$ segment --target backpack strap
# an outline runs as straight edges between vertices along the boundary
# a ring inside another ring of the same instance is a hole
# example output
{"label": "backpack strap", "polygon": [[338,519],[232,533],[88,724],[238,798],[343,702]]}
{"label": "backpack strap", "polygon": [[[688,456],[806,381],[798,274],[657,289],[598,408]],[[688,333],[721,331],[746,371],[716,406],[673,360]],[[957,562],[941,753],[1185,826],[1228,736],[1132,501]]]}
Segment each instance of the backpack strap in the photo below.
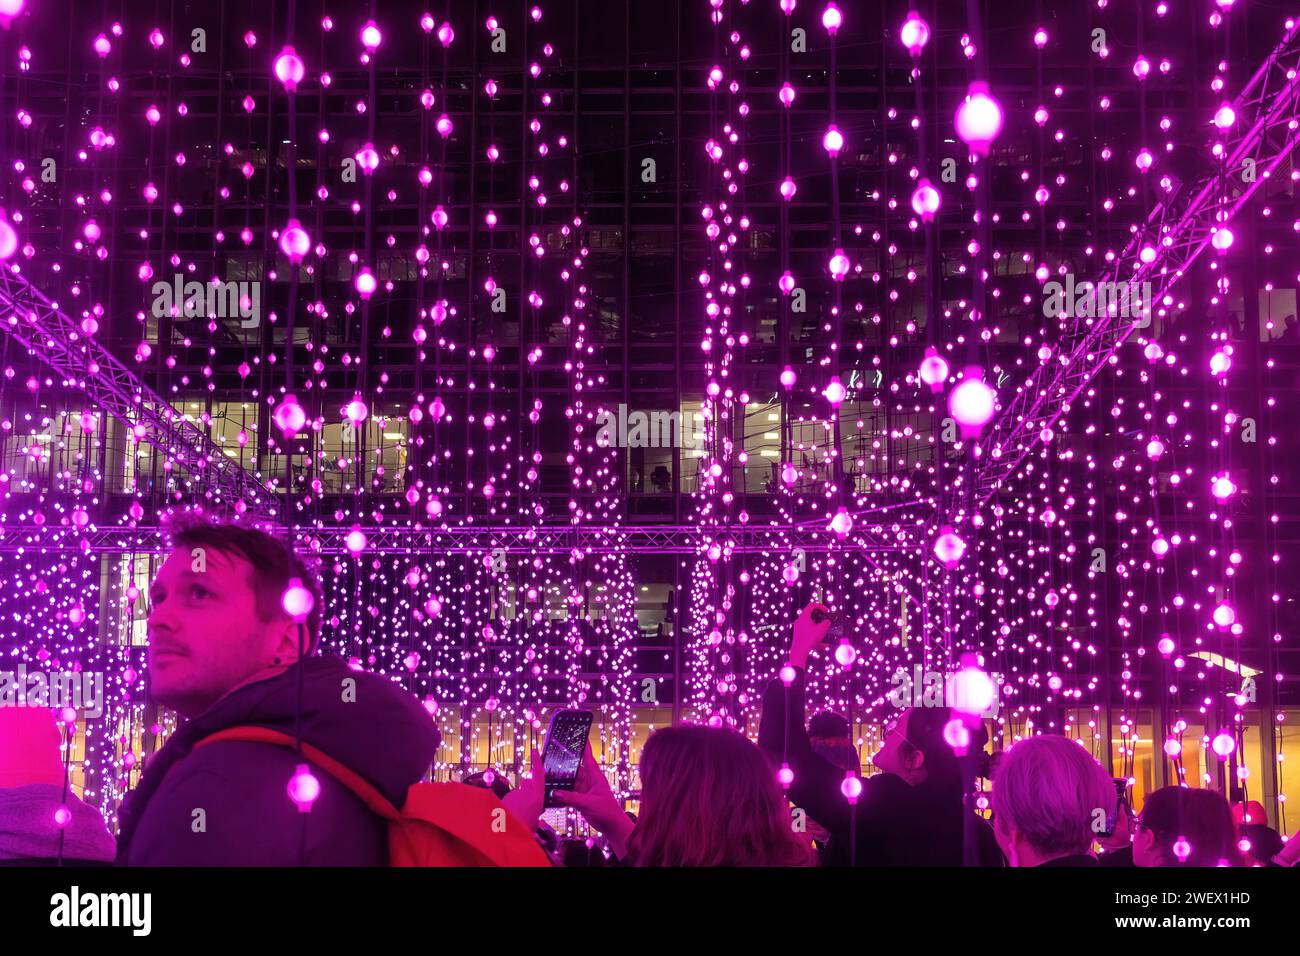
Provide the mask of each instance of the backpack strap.
{"label": "backpack strap", "polygon": [[[310,744],[302,742],[301,752],[305,758],[326,772],[355,795],[373,812],[387,820],[393,821],[401,819],[402,813],[379,790],[361,776]],[[219,742],[247,742],[268,744],[298,750],[298,743],[294,736],[268,728],[250,725],[245,725],[224,729],[197,741],[193,747]]]}

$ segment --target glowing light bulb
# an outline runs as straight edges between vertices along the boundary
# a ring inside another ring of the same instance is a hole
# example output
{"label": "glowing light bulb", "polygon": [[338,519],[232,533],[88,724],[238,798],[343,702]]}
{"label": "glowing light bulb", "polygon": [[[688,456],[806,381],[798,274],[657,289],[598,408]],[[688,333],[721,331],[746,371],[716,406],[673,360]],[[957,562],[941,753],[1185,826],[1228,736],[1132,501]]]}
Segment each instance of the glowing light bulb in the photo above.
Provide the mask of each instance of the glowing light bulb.
{"label": "glowing light bulb", "polygon": [[842,149],[844,145],[844,138],[837,126],[831,125],[826,131],[823,137],[823,147],[832,157],[836,156]]}
{"label": "glowing light bulb", "polygon": [[363,45],[367,50],[372,51],[378,47],[382,41],[382,34],[375,21],[369,20],[364,26],[360,34],[360,38]]}
{"label": "glowing light bulb", "polygon": [[998,691],[997,686],[991,677],[977,666],[967,665],[952,676],[948,689],[948,705],[962,712],[977,716],[988,712],[997,699]]}
{"label": "glowing light bulb", "polygon": [[946,567],[951,569],[960,563],[967,547],[966,542],[950,527],[945,527],[934,543],[934,553],[940,562]]}
{"label": "glowing light bulb", "polygon": [[791,106],[796,96],[796,90],[787,82],[783,84],[778,93],[779,99],[783,106],[787,107]]}
{"label": "glowing light bulb", "polygon": [[941,204],[941,195],[926,178],[921,178],[912,196],[911,203],[914,212],[926,222],[932,221]]}
{"label": "glowing light bulb", "polygon": [[823,395],[832,406],[838,407],[845,399],[847,392],[838,376],[834,376],[823,391]]}
{"label": "glowing light bulb", "polygon": [[784,200],[788,201],[792,199],[797,191],[797,187],[793,179],[788,176],[784,178],[779,187],[780,194]]}
{"label": "glowing light bulb", "polygon": [[275,423],[286,437],[291,438],[304,428],[306,420],[306,413],[294,395],[287,395],[276,407],[274,414]]}
{"label": "glowing light bulb", "polygon": [[836,281],[843,281],[850,270],[850,262],[843,249],[837,249],[827,264],[832,277]]}
{"label": "glowing light bulb", "polygon": [[1235,609],[1230,605],[1226,603],[1220,603],[1214,610],[1212,615],[1214,623],[1221,628],[1230,628],[1236,621]]}
{"label": "glowing light bulb", "polygon": [[1220,252],[1225,252],[1233,245],[1235,237],[1231,229],[1223,225],[1215,231],[1211,239],[1212,246]]}
{"label": "glowing light bulb", "polygon": [[926,20],[914,11],[909,11],[907,17],[900,30],[899,36],[900,40],[911,56],[918,57],[930,39],[930,26]]}
{"label": "glowing light bulb", "polygon": [[287,786],[288,796],[295,805],[300,813],[310,812],[321,791],[320,782],[312,773],[308,764],[301,763],[296,766],[295,772]]}
{"label": "glowing light bulb", "polygon": [[971,735],[962,718],[953,718],[944,725],[943,735],[945,741],[958,757],[964,756],[971,743]]}
{"label": "glowing light bulb", "polygon": [[1232,127],[1235,123],[1237,118],[1235,111],[1231,105],[1224,103],[1216,112],[1214,116],[1214,124],[1221,130],[1226,130]]}
{"label": "glowing light bulb", "polygon": [[840,508],[832,519],[828,528],[840,537],[844,537],[848,535],[853,527],[853,519],[844,508]]}
{"label": "glowing light bulb", "polygon": [[1159,640],[1157,644],[1157,650],[1163,656],[1168,657],[1172,655],[1176,648],[1175,643],[1169,635],[1165,633]]}
{"label": "glowing light bulb", "polygon": [[1214,497],[1220,501],[1226,500],[1236,493],[1237,487],[1230,477],[1224,475],[1214,477],[1211,487],[1211,491]]}
{"label": "glowing light bulb", "polygon": [[856,659],[857,655],[855,650],[847,638],[842,638],[835,651],[834,655],[837,662],[842,667],[846,668],[851,666]]}
{"label": "glowing light bulb", "polygon": [[1215,736],[1212,742],[1212,748],[1216,755],[1221,759],[1226,759],[1235,751],[1236,747],[1235,739],[1232,734],[1225,731]]}
{"label": "glowing light bulb", "polygon": [[367,299],[376,291],[378,283],[376,278],[368,268],[363,267],[361,271],[356,275],[354,282],[354,286],[363,299]]}
{"label": "glowing light bulb", "polygon": [[926,354],[920,365],[918,373],[922,382],[936,393],[942,389],[950,374],[950,367],[947,361],[932,346],[927,349]]}
{"label": "glowing light bulb", "polygon": [[288,91],[294,91],[305,75],[305,67],[303,61],[297,54],[293,46],[286,45],[276,59],[273,66],[275,75]]}
{"label": "glowing light bulb", "polygon": [[291,218],[281,232],[279,240],[279,247],[286,257],[293,263],[299,262],[309,253],[311,240],[307,232],[296,218]]}
{"label": "glowing light bulb", "polygon": [[949,411],[962,428],[963,435],[970,436],[978,433],[995,414],[996,392],[981,380],[982,370],[976,367],[970,367],[963,372],[963,380],[950,392],[948,402]]}
{"label": "glowing light bulb", "polygon": [[368,543],[367,535],[357,526],[353,526],[349,532],[345,537],[344,542],[347,549],[354,555],[358,554],[364,550]]}
{"label": "glowing light bulb", "polygon": [[17,233],[9,222],[3,211],[0,209],[0,260],[8,260],[18,248],[19,240]]}
{"label": "glowing light bulb", "polygon": [[300,578],[295,577],[290,579],[281,598],[281,603],[283,611],[296,621],[305,621],[313,608],[315,601],[311,592],[304,584]]}
{"label": "glowing light bulb", "polygon": [[787,389],[792,388],[795,384],[797,379],[796,374],[790,366],[786,366],[780,374],[780,384]]}
{"label": "glowing light bulb", "polygon": [[976,155],[987,156],[991,145],[1001,133],[1003,125],[1003,112],[999,103],[989,92],[986,84],[977,81],[971,84],[966,98],[957,110],[954,121],[958,136],[967,144]]}
{"label": "glowing light bulb", "polygon": [[834,36],[843,23],[843,15],[841,10],[836,4],[832,2],[824,9],[821,22],[823,26],[830,35]]}
{"label": "glowing light bulb", "polygon": [[346,406],[344,410],[346,418],[354,425],[358,424],[364,421],[368,414],[368,409],[366,404],[362,399],[360,394],[354,394],[353,398]]}
{"label": "glowing light bulb", "polygon": [[787,763],[783,763],[778,772],[777,779],[783,788],[787,788],[793,783],[794,777],[794,772]]}
{"label": "glowing light bulb", "polygon": [[862,780],[851,771],[848,771],[840,786],[841,793],[851,804],[856,802],[862,791]]}

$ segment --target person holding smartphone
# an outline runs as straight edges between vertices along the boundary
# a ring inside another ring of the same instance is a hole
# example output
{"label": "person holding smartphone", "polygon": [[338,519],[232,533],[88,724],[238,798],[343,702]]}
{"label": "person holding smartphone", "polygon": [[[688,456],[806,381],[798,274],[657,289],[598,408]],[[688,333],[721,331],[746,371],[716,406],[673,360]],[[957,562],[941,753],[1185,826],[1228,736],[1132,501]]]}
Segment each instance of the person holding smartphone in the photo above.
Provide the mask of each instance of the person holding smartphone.
{"label": "person holding smartphone", "polygon": [[854,804],[845,796],[846,772],[816,752],[805,729],[805,672],[810,654],[821,645],[831,625],[827,609],[816,603],[808,605],[795,621],[788,662],[795,675],[788,687],[778,676],[765,689],[758,744],[779,765],[786,764],[793,776],[787,791],[789,800],[828,830],[831,836],[823,864],[835,866],[919,866],[1002,865],[1002,857],[988,824],[966,805],[965,795],[973,789],[974,765],[988,739],[982,724],[972,730],[969,752],[973,760],[961,761],[944,739],[944,728],[955,713],[946,707],[916,707],[903,710],[887,727],[884,743],[872,760],[881,773],[856,783],[862,788]]}

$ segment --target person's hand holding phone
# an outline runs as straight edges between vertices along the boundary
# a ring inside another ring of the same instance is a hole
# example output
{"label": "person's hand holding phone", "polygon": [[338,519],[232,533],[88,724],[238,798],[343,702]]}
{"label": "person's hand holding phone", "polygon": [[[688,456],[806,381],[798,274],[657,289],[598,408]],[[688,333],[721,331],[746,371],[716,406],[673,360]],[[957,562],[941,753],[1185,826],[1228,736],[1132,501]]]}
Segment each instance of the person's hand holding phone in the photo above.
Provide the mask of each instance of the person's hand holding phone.
{"label": "person's hand holding phone", "polygon": [[615,797],[605,775],[595,760],[589,742],[585,750],[575,787],[570,791],[556,791],[554,795],[555,802],[577,809],[591,825],[608,839],[615,854],[621,858],[626,858],[628,842],[634,826]]}
{"label": "person's hand holding phone", "polygon": [[[792,643],[790,648],[789,663],[797,667],[805,668],[811,651],[822,643],[831,625],[830,613],[826,607],[814,601],[802,610],[794,622]],[[814,621],[814,615],[820,619]]]}

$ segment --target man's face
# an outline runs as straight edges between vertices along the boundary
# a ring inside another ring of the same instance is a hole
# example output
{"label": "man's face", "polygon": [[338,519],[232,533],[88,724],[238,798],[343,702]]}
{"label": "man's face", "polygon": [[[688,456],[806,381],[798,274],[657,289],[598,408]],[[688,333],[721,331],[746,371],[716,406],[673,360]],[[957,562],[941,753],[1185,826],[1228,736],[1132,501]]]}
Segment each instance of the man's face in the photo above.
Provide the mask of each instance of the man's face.
{"label": "man's face", "polygon": [[148,620],[150,689],[152,698],[188,717],[197,716],[230,690],[271,665],[287,621],[263,621],[258,614],[252,584],[252,568],[245,559],[207,548],[200,559],[185,548],[174,551],[162,566],[150,589],[150,611]]}

